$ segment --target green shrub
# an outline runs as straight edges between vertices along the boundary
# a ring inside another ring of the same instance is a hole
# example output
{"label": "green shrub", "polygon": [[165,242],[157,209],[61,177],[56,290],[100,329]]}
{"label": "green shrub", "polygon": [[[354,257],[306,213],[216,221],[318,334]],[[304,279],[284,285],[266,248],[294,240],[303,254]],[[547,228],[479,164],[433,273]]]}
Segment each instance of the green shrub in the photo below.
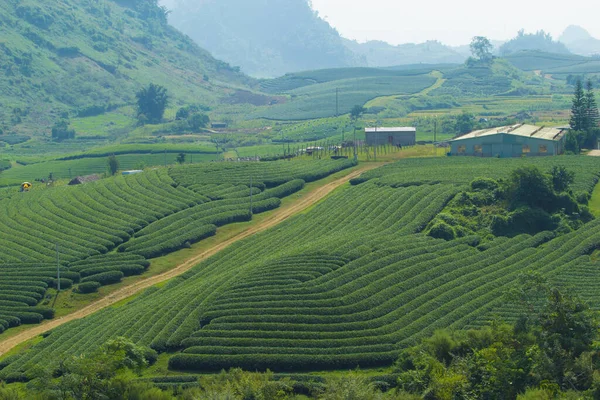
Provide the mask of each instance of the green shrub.
{"label": "green shrub", "polygon": [[86,277],[81,280],[82,283],[90,282],[94,281],[99,283],[103,286],[120,282],[124,276],[123,272],[119,271],[110,271],[102,273]]}
{"label": "green shrub", "polygon": [[102,286],[99,282],[93,281],[88,282],[80,283],[77,287],[77,292],[80,293],[84,294],[96,292]]}
{"label": "green shrub", "polygon": [[[61,290],[70,289],[73,285],[73,280],[61,277],[60,280],[60,286]],[[50,284],[51,287],[56,288],[58,287],[57,283],[58,279],[52,279],[52,280]]]}
{"label": "green shrub", "polygon": [[494,190],[498,189],[499,185],[497,181],[493,179],[489,178],[478,178],[474,180],[473,180],[470,185],[472,190],[474,191],[489,190]]}
{"label": "green shrub", "polygon": [[429,236],[440,239],[443,239],[447,241],[453,240],[455,237],[455,233],[452,227],[446,223],[440,221],[433,226],[430,230],[428,234]]}

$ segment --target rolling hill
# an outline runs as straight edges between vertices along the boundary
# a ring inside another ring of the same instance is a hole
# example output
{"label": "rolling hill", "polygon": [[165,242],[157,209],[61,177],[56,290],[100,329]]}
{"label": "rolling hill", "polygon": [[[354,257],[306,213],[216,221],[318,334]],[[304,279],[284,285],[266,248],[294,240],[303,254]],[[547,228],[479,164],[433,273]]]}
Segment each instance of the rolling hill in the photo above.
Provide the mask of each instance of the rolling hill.
{"label": "rolling hill", "polygon": [[463,63],[469,55],[468,45],[466,53],[462,48],[457,49],[447,46],[437,41],[429,41],[417,44],[413,43],[402,44],[395,46],[385,42],[379,41],[370,41],[363,43],[344,39],[345,45],[355,53],[363,57],[369,67],[386,67],[398,65],[414,64]]}
{"label": "rolling hill", "polygon": [[385,68],[346,68],[310,71],[287,74],[279,78],[259,81],[261,90],[268,93],[288,96],[288,100],[270,107],[256,110],[248,118],[262,118],[276,120],[305,120],[346,114],[356,105],[363,105],[373,99],[385,96],[396,96],[400,101],[424,95],[440,96],[447,95],[459,98],[535,94],[547,88],[543,80],[532,73],[520,70],[503,59],[496,59],[492,65],[468,67],[462,64],[418,64]]}
{"label": "rolling hill", "polygon": [[91,2],[79,0],[68,0],[56,2],[0,0],[0,71],[0,127],[4,132],[16,131],[36,134],[46,132],[53,121],[63,116],[94,115],[134,101],[136,91],[145,84],[154,83],[167,87],[173,105],[184,103],[199,103],[209,106],[217,104],[237,87],[243,87],[253,81],[227,64],[214,58],[190,39],[167,24],[166,13],[155,1],[135,0],[103,0]]}
{"label": "rolling hill", "polygon": [[550,75],[556,79],[565,79],[569,75],[576,75],[592,77],[600,74],[600,59],[593,57],[588,57],[572,54],[564,54],[550,53],[538,51],[523,51],[505,56],[505,59],[517,68],[526,71],[540,71],[544,74]]}

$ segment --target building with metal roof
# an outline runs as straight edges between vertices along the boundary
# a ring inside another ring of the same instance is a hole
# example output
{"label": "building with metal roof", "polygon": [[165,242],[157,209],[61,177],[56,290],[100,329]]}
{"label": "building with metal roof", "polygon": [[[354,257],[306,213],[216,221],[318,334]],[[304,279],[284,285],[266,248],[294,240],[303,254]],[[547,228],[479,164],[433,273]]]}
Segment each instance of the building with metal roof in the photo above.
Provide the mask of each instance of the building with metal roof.
{"label": "building with metal roof", "polygon": [[385,145],[390,144],[396,146],[411,146],[416,144],[416,128],[412,127],[375,127],[373,128],[365,128],[365,134],[367,145],[371,146],[380,145]]}
{"label": "building with metal roof", "polygon": [[564,150],[564,144],[567,131],[566,127],[544,127],[522,124],[513,125],[474,131],[451,140],[451,155],[490,157],[547,156],[562,154]]}

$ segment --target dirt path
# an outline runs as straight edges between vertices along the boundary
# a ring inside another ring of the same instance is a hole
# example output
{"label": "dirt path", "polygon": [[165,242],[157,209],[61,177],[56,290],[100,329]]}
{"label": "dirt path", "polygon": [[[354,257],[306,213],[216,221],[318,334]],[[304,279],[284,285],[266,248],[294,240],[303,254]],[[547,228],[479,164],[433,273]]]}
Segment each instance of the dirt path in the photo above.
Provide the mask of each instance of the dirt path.
{"label": "dirt path", "polygon": [[586,155],[591,156],[600,156],[600,150],[592,150]]}
{"label": "dirt path", "polygon": [[69,315],[53,320],[48,320],[41,324],[0,342],[0,356],[22,343],[68,322],[85,317],[89,315],[134,295],[143,290],[184,273],[199,263],[236,242],[252,235],[268,229],[315,204],[337,188],[366,171],[380,166],[382,164],[367,164],[361,166],[356,170],[341,178],[319,187],[308,193],[296,202],[276,210],[273,214],[258,224],[247,229],[237,234],[223,242],[190,258],[183,263],[166,272],[137,282],[112,293],[105,297]]}

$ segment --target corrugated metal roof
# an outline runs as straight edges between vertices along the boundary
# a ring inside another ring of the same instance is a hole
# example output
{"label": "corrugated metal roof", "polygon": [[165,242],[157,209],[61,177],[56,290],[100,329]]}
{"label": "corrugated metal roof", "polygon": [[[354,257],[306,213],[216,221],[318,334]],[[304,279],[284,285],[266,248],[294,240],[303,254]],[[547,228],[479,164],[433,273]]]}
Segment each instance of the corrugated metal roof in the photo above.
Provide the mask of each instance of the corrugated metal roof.
{"label": "corrugated metal roof", "polygon": [[452,141],[468,139],[499,134],[507,134],[547,140],[557,140],[561,139],[567,129],[563,127],[540,127],[532,125],[520,124],[512,125],[481,130],[474,131],[454,139]]}
{"label": "corrugated metal roof", "polygon": [[416,131],[416,127],[378,127],[374,128],[365,128],[365,132],[369,133],[372,132],[412,132]]}

